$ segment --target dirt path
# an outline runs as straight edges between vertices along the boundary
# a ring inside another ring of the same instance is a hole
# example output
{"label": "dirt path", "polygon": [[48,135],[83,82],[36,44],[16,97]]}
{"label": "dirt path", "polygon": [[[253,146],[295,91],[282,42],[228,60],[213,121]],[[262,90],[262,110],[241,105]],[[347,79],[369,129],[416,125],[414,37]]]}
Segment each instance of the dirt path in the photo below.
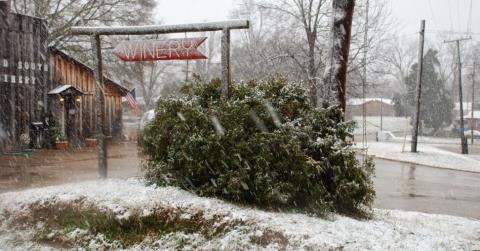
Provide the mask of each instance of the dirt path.
{"label": "dirt path", "polygon": [[[67,151],[49,150],[40,150],[29,157],[19,156],[0,156],[0,192],[30,188],[40,186],[52,185],[98,178],[97,169],[97,155],[96,148],[84,148]],[[109,164],[108,177],[123,178],[139,176],[141,173],[141,160],[138,155],[137,144],[130,142],[125,143],[115,144],[109,147],[108,158]]]}

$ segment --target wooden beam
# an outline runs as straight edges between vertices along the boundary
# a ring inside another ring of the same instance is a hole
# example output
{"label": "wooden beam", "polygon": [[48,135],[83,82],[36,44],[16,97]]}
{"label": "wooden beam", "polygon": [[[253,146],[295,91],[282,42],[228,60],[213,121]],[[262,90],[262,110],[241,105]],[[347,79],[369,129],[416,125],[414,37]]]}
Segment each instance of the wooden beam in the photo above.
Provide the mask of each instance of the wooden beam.
{"label": "wooden beam", "polygon": [[249,20],[229,20],[229,21],[198,23],[189,24],[169,25],[157,25],[135,26],[123,26],[101,27],[89,27],[77,26],[71,28],[71,34],[76,35],[91,35],[95,34],[100,35],[137,35],[158,34],[177,33],[192,32],[217,31],[227,29],[231,30],[234,29],[245,29],[249,28]]}

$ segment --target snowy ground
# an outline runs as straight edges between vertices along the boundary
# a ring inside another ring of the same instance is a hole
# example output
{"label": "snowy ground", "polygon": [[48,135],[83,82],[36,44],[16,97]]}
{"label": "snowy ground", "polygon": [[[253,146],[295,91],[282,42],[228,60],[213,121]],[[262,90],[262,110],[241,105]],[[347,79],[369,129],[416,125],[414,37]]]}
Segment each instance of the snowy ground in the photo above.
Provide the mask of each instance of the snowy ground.
{"label": "snowy ground", "polygon": [[[381,127],[385,131],[389,131],[396,134],[401,135],[403,134],[405,130],[409,133],[411,131],[410,118],[408,117],[393,117],[385,116],[382,118],[378,116],[367,116],[366,119],[367,124],[366,128],[367,130],[367,134],[371,135],[375,135],[376,132],[380,131]],[[356,122],[356,125],[354,131],[354,135],[362,135],[363,127],[362,129],[363,121],[363,117],[359,116],[353,116],[352,120]]]}
{"label": "snowy ground", "polygon": [[[410,153],[410,144],[408,141],[405,146],[405,152],[402,152],[403,143],[400,141],[394,141],[392,142],[368,142],[368,154],[376,156],[376,157],[391,160],[400,161],[429,166],[434,167],[444,168],[465,171],[476,172],[480,172],[480,162],[477,158],[440,149],[432,145],[428,145],[422,144],[418,146],[418,153]],[[356,147],[360,147],[360,143],[358,142]]]}
{"label": "snowy ground", "polygon": [[[168,234],[153,240],[148,239],[127,248],[131,250],[173,250],[177,249],[192,250],[275,250],[279,249],[294,250],[480,250],[480,221],[457,217],[425,214],[421,213],[384,210],[375,210],[372,220],[361,221],[341,216],[334,215],[327,219],[312,217],[301,214],[273,213],[235,206],[215,199],[201,198],[173,187],[159,188],[152,186],[147,187],[139,180],[116,180],[94,181],[0,194],[0,250],[52,250],[51,246],[34,243],[31,239],[35,232],[42,228],[41,224],[35,227],[26,228],[13,220],[31,213],[32,207],[50,206],[54,208],[62,204],[87,206],[93,205],[106,212],[113,212],[118,219],[127,219],[139,211],[143,217],[164,210],[178,210],[180,219],[187,220],[194,219],[203,224],[217,218],[212,228],[223,229],[222,233],[212,238],[206,238],[199,233],[176,232]],[[84,230],[76,229],[68,233],[64,233],[67,239],[89,238],[89,241],[82,248],[98,250],[107,247],[115,249],[120,247],[100,234],[93,236]],[[51,232],[47,236],[58,234]],[[58,216],[50,215],[52,219]]]}

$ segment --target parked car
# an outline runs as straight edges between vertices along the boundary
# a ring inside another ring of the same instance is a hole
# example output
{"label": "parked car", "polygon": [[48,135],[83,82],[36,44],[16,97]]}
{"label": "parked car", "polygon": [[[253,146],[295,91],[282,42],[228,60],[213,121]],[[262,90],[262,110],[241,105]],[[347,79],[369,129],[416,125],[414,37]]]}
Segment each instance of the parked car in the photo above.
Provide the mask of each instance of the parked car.
{"label": "parked car", "polygon": [[[476,130],[473,130],[473,138],[476,139],[480,139],[480,131]],[[464,133],[466,138],[470,138],[472,137],[471,130],[465,130]]]}
{"label": "parked car", "polygon": [[390,141],[396,138],[396,137],[392,132],[388,131],[377,131],[376,134],[376,141]]}

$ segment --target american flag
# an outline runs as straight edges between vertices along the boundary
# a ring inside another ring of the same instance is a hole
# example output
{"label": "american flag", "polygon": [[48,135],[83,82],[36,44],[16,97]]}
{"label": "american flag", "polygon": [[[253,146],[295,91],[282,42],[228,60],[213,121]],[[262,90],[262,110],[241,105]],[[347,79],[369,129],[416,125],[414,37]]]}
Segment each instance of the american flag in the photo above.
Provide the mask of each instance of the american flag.
{"label": "american flag", "polygon": [[136,99],[136,97],[135,88],[125,96],[130,106],[134,112],[138,115],[140,115],[140,113]]}

